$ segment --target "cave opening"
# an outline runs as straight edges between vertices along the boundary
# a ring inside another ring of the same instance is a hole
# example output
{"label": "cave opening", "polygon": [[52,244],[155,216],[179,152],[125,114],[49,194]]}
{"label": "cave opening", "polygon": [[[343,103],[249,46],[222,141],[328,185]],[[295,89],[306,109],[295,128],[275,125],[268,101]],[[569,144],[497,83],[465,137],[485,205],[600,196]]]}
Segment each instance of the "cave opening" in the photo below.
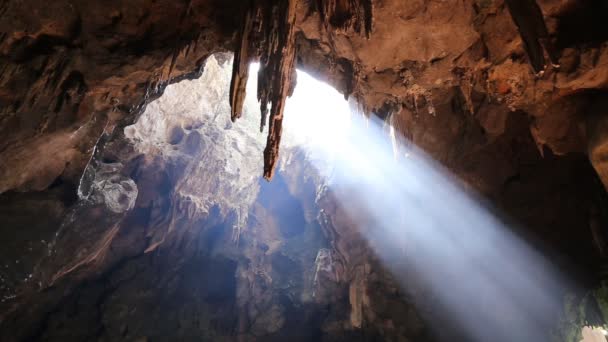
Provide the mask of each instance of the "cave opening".
{"label": "cave opening", "polygon": [[[211,56],[200,79],[168,86],[163,97],[152,103],[136,124],[125,129],[125,133],[141,151],[154,155],[159,153],[173,157],[168,173],[184,198],[199,211],[212,205],[225,213],[226,221],[216,227],[213,241],[206,245],[216,257],[249,253],[255,255],[237,268],[235,279],[263,292],[275,290],[281,299],[278,304],[267,300],[267,312],[253,322],[241,316],[260,333],[285,337],[289,307],[320,301],[324,288],[345,288],[339,278],[350,278],[347,294],[340,298],[349,309],[349,323],[359,329],[368,318],[370,290],[360,279],[362,270],[343,270],[344,254],[363,254],[387,272],[391,283],[399,289],[398,300],[409,302],[419,320],[441,321],[442,329],[423,332],[442,339],[455,336],[475,340],[543,340],[562,309],[562,297],[577,288],[544,254],[512,231],[477,195],[466,190],[444,169],[395,133],[394,124],[398,112],[385,111],[380,119],[356,113],[357,105],[344,99],[335,89],[298,70],[297,85],[286,106],[283,138],[277,173],[270,183],[260,178],[263,136],[258,130],[254,76],[248,79],[243,118],[229,122],[226,87],[229,80],[230,58]],[[331,246],[331,235],[353,235],[349,246]],[[248,74],[256,76],[258,65],[252,63]],[[227,253],[226,240],[234,244]],[[274,289],[273,279],[283,285]],[[338,216],[349,223],[336,221]]]}

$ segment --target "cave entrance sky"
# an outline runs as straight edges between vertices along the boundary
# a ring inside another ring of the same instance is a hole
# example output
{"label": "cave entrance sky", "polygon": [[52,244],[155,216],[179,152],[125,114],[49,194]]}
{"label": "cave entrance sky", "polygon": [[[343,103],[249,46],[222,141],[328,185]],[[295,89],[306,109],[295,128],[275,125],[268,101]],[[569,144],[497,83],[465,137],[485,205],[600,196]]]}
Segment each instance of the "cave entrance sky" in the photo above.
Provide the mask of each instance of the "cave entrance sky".
{"label": "cave entrance sky", "polygon": [[[296,91],[287,101],[284,126],[285,136],[298,141],[334,191],[345,212],[360,224],[358,228],[382,261],[406,290],[413,288],[412,283],[420,283],[418,289],[428,294],[421,302],[433,298],[445,321],[456,327],[471,341],[544,341],[562,311],[562,296],[573,288],[545,256],[513,232],[475,195],[466,192],[448,172],[401,139],[384,122],[353,113],[347,101],[333,88],[299,70]],[[257,65],[251,65],[248,96],[255,96]]]}

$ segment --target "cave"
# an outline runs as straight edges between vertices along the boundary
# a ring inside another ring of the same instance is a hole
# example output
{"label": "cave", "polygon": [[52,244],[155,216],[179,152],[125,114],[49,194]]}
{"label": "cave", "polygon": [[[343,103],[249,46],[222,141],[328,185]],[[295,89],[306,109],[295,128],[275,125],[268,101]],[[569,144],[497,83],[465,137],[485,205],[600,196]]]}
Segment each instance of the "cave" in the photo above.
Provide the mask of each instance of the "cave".
{"label": "cave", "polygon": [[77,1],[4,0],[0,6],[0,341],[472,341],[526,341],[606,342],[608,334],[608,38],[605,22],[608,6],[600,0],[199,0]]}

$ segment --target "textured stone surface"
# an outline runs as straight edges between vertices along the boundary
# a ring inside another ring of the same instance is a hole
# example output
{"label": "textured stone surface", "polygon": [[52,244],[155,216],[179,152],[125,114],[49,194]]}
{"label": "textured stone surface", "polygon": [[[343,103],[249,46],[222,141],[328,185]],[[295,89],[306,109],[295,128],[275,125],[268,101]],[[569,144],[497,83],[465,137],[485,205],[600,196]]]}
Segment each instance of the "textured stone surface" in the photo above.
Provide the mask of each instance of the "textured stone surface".
{"label": "textured stone surface", "polygon": [[79,194],[83,200],[91,200],[96,203],[104,205],[114,213],[118,213],[125,212],[133,208],[138,192],[137,186],[133,180],[127,177],[123,176],[119,173],[124,166],[120,163],[100,163],[93,169],[85,169],[85,178],[90,172],[92,177],[86,194],[82,190],[85,185],[81,182],[79,190]]}

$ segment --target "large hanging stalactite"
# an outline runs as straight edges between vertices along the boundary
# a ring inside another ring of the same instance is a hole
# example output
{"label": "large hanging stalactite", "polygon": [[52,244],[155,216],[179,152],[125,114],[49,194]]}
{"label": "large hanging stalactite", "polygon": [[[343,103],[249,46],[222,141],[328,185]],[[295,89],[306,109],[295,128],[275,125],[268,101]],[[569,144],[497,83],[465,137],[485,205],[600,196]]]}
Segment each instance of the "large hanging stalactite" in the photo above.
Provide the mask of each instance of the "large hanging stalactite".
{"label": "large hanging stalactite", "polygon": [[269,129],[267,143],[264,153],[264,178],[271,180],[278,157],[282,128],[283,113],[286,99],[293,91],[295,84],[295,35],[296,1],[266,0],[251,1],[240,34],[240,43],[235,54],[234,66],[230,92],[231,114],[233,120],[240,117],[245,96],[245,87],[248,77],[248,64],[256,58],[260,58],[260,67],[258,79],[258,100],[260,101],[261,117],[260,129],[263,129],[269,110],[268,104],[270,103]]}
{"label": "large hanging stalactite", "polygon": [[262,117],[261,127],[263,127],[268,103],[271,104],[269,120],[269,129],[266,147],[264,151],[264,178],[270,180],[274,174],[274,170],[279,154],[279,147],[281,138],[283,115],[286,98],[291,95],[295,86],[295,34],[296,0],[281,1],[272,8],[272,21],[264,27],[266,40],[262,49],[258,79],[258,98],[260,102]]}

